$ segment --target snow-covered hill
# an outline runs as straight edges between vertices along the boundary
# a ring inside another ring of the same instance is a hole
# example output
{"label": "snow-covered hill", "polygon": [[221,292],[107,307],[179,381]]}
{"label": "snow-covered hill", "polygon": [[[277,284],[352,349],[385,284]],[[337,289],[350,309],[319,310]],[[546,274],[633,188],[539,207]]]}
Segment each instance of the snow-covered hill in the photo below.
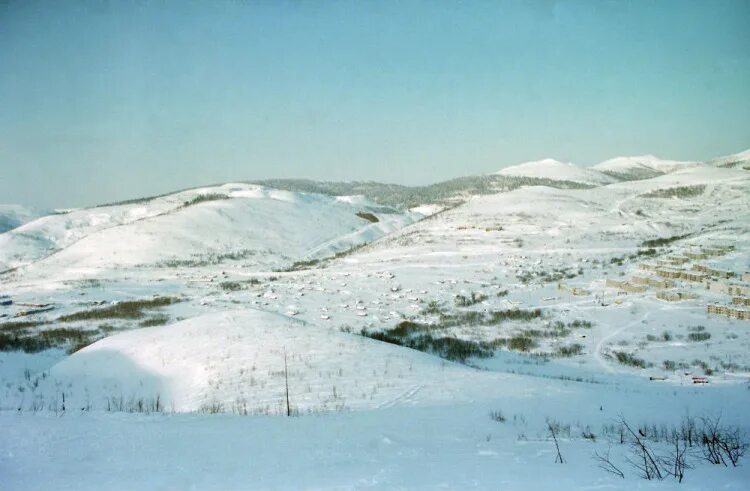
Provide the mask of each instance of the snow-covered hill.
{"label": "snow-covered hill", "polygon": [[[158,396],[163,407],[182,412],[214,409],[255,414],[281,414],[285,412],[284,352],[287,356],[290,401],[295,410],[303,413],[347,409],[372,409],[389,405],[457,399],[453,390],[461,386],[462,378],[470,377],[471,371],[460,365],[444,365],[435,357],[369,339],[307,324],[278,313],[249,310],[205,315],[167,326],[135,330],[107,338],[77,352],[51,369],[47,399],[52,399],[58,387],[68,387],[66,396],[74,405],[84,404],[87,397],[95,409],[103,409],[114,400],[154,402]],[[402,395],[411,391],[413,397],[409,400]]]}
{"label": "snow-covered hill", "polygon": [[739,168],[743,170],[750,170],[750,149],[741,152],[725,156],[710,160],[708,163],[718,167]]}
{"label": "snow-covered hill", "polygon": [[572,163],[565,163],[552,159],[543,159],[543,160],[527,162],[502,169],[496,174],[507,176],[514,176],[544,178],[557,181],[566,181],[592,185],[601,185],[610,184],[618,181],[613,177],[593,169],[578,166]]}
{"label": "snow-covered hill", "polygon": [[644,156],[618,157],[604,161],[591,167],[592,169],[614,177],[621,180],[634,180],[647,179],[672,172],[688,167],[699,165],[697,162],[668,160],[662,159],[652,155],[642,155]]}
{"label": "snow-covered hill", "polygon": [[[142,265],[174,264],[193,265],[221,262],[223,258],[248,260],[248,267],[263,265],[268,269],[285,267],[299,259],[331,255],[392,231],[420,217],[379,206],[361,197],[343,198],[282,191],[246,184],[228,184],[220,186],[190,190],[140,203],[76,210],[63,215],[53,215],[34,221],[0,236],[0,267],[14,267],[35,263],[33,270],[47,271],[51,268],[86,270]],[[377,220],[373,223],[357,215],[364,212],[373,213]]]}
{"label": "snow-covered hill", "polygon": [[663,159],[651,155],[616,157],[602,162],[591,167],[583,167],[550,159],[528,162],[504,168],[497,175],[543,178],[558,181],[565,181],[593,185],[606,185],[621,181],[649,179],[682,170],[703,165],[731,168],[742,168],[750,165],[750,150],[743,152],[714,159],[705,163],[694,161],[679,161]]}
{"label": "snow-covered hill", "polygon": [[4,204],[0,204],[0,234],[20,226],[37,218],[46,214],[47,213],[19,205]]}

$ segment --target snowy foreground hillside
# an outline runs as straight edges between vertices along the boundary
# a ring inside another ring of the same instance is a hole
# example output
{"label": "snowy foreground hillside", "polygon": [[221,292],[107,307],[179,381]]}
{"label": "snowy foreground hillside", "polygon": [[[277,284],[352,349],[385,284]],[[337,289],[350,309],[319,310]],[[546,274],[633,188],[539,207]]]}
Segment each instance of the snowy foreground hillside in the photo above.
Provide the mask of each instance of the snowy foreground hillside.
{"label": "snowy foreground hillside", "polygon": [[364,183],[273,182],[275,186],[237,183],[187,190],[164,196],[54,214],[21,223],[0,235],[0,490],[170,489],[445,489],[528,490],[629,489],[750,490],[750,416],[750,159],[747,152],[706,162],[673,162],[650,156],[615,158],[588,169],[547,159],[506,168],[498,174],[457,179],[420,188]]}

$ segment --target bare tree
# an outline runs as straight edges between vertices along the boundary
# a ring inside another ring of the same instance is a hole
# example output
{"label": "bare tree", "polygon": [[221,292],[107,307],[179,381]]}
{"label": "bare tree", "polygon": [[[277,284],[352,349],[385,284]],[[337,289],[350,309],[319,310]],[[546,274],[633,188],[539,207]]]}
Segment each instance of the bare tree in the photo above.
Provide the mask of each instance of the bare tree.
{"label": "bare tree", "polygon": [[635,456],[634,458],[628,457],[627,461],[640,472],[643,478],[649,480],[655,479],[662,480],[664,476],[660,467],[658,458],[652,449],[648,445],[643,433],[639,428],[638,432],[634,431],[622,417],[620,423],[631,437],[630,445]]}
{"label": "bare tree", "polygon": [[284,367],[285,385],[286,407],[287,417],[291,416],[291,411],[289,395],[288,371],[287,360],[287,354],[284,346]]}
{"label": "bare tree", "polygon": [[720,415],[714,418],[706,417],[701,417],[702,427],[701,441],[704,458],[711,463],[717,465],[728,465],[724,459],[720,445],[721,434],[720,425]]}
{"label": "bare tree", "polygon": [[680,482],[683,480],[686,468],[687,470],[692,468],[688,461],[688,451],[689,447],[687,441],[680,438],[674,438],[673,444],[673,448],[669,455],[660,459],[665,472],[666,473],[672,476]]}
{"label": "bare tree", "polygon": [[547,424],[549,432],[552,437],[555,444],[557,453],[555,463],[559,463],[561,464],[565,462],[565,461],[561,453],[559,445],[556,434],[557,432],[557,424],[551,422],[547,419]]}
{"label": "bare tree", "polygon": [[683,421],[680,430],[680,437],[686,442],[689,447],[692,447],[694,443],[697,443],[697,431],[694,417],[687,415]]}

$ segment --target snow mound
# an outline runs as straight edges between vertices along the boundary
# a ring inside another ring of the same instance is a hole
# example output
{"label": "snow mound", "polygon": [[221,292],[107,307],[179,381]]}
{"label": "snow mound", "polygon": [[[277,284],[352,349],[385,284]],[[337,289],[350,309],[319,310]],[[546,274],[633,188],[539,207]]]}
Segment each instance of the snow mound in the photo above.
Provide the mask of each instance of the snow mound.
{"label": "snow mound", "polygon": [[543,160],[528,162],[504,168],[495,174],[509,176],[544,178],[559,181],[567,181],[593,185],[604,185],[616,182],[614,178],[596,170],[580,167],[572,163],[565,163],[552,159],[543,159]]}
{"label": "snow mound", "polygon": [[603,173],[612,176],[627,180],[634,180],[647,179],[670,173],[678,170],[700,165],[696,162],[688,161],[678,161],[661,159],[652,155],[645,155],[641,156],[618,157],[607,160],[593,166],[592,169]]}
{"label": "snow mound", "polygon": [[158,395],[162,409],[179,411],[226,411],[276,414],[285,412],[284,352],[287,357],[290,402],[299,412],[351,409],[369,409],[400,404],[415,405],[425,398],[446,397],[445,379],[458,380],[475,372],[460,365],[448,364],[430,355],[328,329],[318,328],[279,314],[255,310],[247,310],[206,315],[166,326],[134,330],[103,339],[77,352],[50,369],[49,391],[64,386],[69,404],[91,404],[93,409],[104,409],[115,404],[154,404]]}

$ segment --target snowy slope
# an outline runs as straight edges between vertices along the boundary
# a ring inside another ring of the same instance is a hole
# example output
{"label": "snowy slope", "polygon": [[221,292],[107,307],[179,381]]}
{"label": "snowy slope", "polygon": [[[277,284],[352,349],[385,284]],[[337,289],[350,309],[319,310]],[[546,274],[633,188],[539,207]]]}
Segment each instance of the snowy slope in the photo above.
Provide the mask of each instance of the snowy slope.
{"label": "snowy slope", "polygon": [[139,204],[117,205],[86,209],[71,210],[67,213],[46,216],[33,221],[0,236],[0,269],[19,266],[35,261],[75,243],[90,234],[102,230],[159,215],[177,209],[195,193],[178,193]]}
{"label": "snowy slope", "polygon": [[596,170],[580,167],[572,163],[565,163],[552,159],[543,159],[543,160],[528,162],[513,166],[507,167],[496,173],[497,175],[511,176],[545,178],[553,180],[575,182],[593,185],[602,185],[617,182],[614,178]]}
{"label": "snowy slope", "polygon": [[742,152],[713,159],[706,163],[719,167],[740,168],[744,170],[750,170],[750,149],[749,149]]}
{"label": "snowy slope", "polygon": [[47,213],[19,205],[5,204],[0,204],[0,233],[2,233],[20,226],[46,214]]}
{"label": "snowy slope", "polygon": [[[626,293],[605,284],[645,274],[639,267],[706,245],[731,244],[736,249],[712,260],[685,262],[684,270],[701,262],[740,273],[750,270],[750,174],[739,167],[638,159],[619,159],[628,180],[642,172],[648,179],[610,182],[587,189],[561,189],[540,184],[479,194],[419,221],[356,196],[327,196],[241,184],[205,188],[140,202],[47,217],[0,236],[16,249],[17,260],[36,261],[2,277],[3,295],[14,305],[0,307],[0,331],[7,346],[16,334],[64,340],[42,353],[0,352],[0,427],[0,489],[718,489],[745,490],[748,480],[747,459],[737,468],[707,464],[697,453],[683,483],[671,479],[645,482],[628,462],[627,446],[605,430],[622,415],[637,425],[679,425],[684,416],[716,415],[748,432],[750,333],[746,321],[706,313],[706,303],[730,303],[728,294],[707,290],[702,283],[678,280],[677,288],[696,293],[696,298],[671,303],[657,298],[655,288]],[[495,350],[491,358],[469,357],[465,366],[366,336],[396,328],[469,342],[481,342]],[[118,301],[150,298],[153,294],[180,297],[179,303],[133,316],[109,318],[100,312]],[[546,163],[529,167],[549,179],[587,179],[575,167]],[[66,332],[79,330],[106,337],[70,355]],[[290,402],[301,418],[235,416],[284,414],[284,350],[288,356]],[[569,428],[559,442],[567,463],[558,465],[546,421]],[[326,262],[284,270],[293,261],[327,256],[366,241],[365,246]],[[591,456],[610,451],[625,478],[606,473]],[[539,317],[486,322],[485,314],[509,312],[539,310]],[[25,316],[23,309],[49,303],[53,310]],[[72,313],[100,314],[69,323],[62,317]],[[208,193],[228,198],[183,205]],[[23,251],[24,239],[49,245]],[[355,215],[362,210],[377,216],[375,223]],[[513,347],[521,337],[532,340],[527,348]],[[694,385],[692,376],[707,376],[708,384]],[[559,287],[563,284],[582,289],[581,295]],[[477,294],[471,306],[456,300]],[[654,443],[661,456],[672,448]],[[160,415],[150,413],[158,395]],[[159,327],[142,327],[150,321],[165,322]],[[620,361],[623,353],[642,363]]]}
{"label": "snowy slope", "polygon": [[620,157],[613,158],[592,166],[591,169],[598,171],[617,178],[630,180],[647,179],[688,167],[699,165],[697,162],[668,160],[662,159],[652,155],[642,155],[644,156]]}
{"label": "snowy slope", "polygon": [[175,411],[199,411],[214,404],[224,411],[279,414],[284,412],[284,351],[287,351],[291,402],[296,410],[303,412],[343,409],[372,409],[398,403],[409,404],[450,400],[457,402],[457,394],[449,389],[458,387],[473,371],[460,365],[445,365],[438,358],[411,350],[306,324],[283,315],[255,310],[204,315],[168,326],[135,330],[106,338],[74,354],[53,367],[48,381],[47,400],[51,400],[58,387],[65,387],[68,400],[80,404],[88,397],[96,409],[104,409],[107,400],[133,397],[151,401],[159,394],[162,406]]}
{"label": "snowy slope", "polygon": [[[66,415],[0,412],[0,462],[3,466],[0,484],[4,489],[24,491],[153,490],[183,489],[198,490],[437,490],[526,490],[693,491],[704,490],[747,491],[750,469],[745,461],[737,468],[712,465],[696,457],[681,484],[671,477],[661,481],[641,479],[626,459],[627,444],[609,443],[599,430],[623,412],[635,421],[651,421],[656,414],[682,415],[688,403],[690,414],[702,414],[702,408],[721,398],[733,415],[724,414],[724,421],[741,421],[743,416],[735,414],[748,404],[747,390],[733,393],[729,391],[698,391],[689,398],[686,389],[676,398],[671,390],[641,394],[589,386],[585,397],[567,397],[556,390],[526,398],[525,405],[494,391],[492,399],[441,407],[396,407],[381,411],[338,413],[334,415],[293,418],[220,415],[189,415],[94,414],[70,410]],[[566,460],[564,465],[555,463],[555,445],[545,430],[544,416],[571,426],[571,437],[560,438],[561,451]],[[625,479],[598,468],[593,452],[610,453],[614,464],[624,471]],[[502,424],[487,417],[492,410],[504,410],[509,420]],[[578,436],[587,426],[598,435],[594,441]],[[601,401],[612,402],[599,411]]]}
{"label": "snowy slope", "polygon": [[[608,278],[627,280],[632,275],[643,275],[638,262],[652,262],[697,244],[734,243],[738,250],[725,258],[736,272],[747,271],[750,242],[750,178],[745,171],[696,166],[649,180],[624,182],[585,190],[564,190],[538,186],[476,198],[463,205],[404,228],[342,260],[339,271],[349,273],[346,290],[356,293],[350,297],[313,292],[305,294],[300,316],[316,315],[308,305],[334,305],[348,298],[377,298],[378,306],[367,306],[370,316],[360,320],[352,311],[335,311],[335,322],[373,329],[395,324],[387,312],[416,317],[432,301],[448,312],[455,310],[454,297],[479,292],[487,297],[474,308],[479,311],[541,307],[551,320],[570,321],[583,318],[596,324],[589,333],[572,331],[567,338],[552,336],[538,340],[535,352],[548,354],[573,341],[583,347],[577,360],[594,370],[628,371],[645,376],[670,376],[682,384],[685,373],[703,373],[691,367],[680,372],[664,371],[662,363],[671,359],[688,364],[708,356],[715,360],[732,359],[741,367],[750,366],[746,350],[750,344],[750,335],[741,322],[706,315],[706,302],[727,303],[729,298],[697,291],[698,299],[675,303],[658,300],[652,287],[642,294],[622,296],[614,289],[604,287]],[[449,334],[464,339],[492,341],[498,336],[510,337],[527,329],[544,330],[546,322],[484,327],[468,323],[451,329]],[[688,336],[687,326],[707,326],[713,337],[709,346],[677,340],[668,345],[648,342],[645,336],[659,336],[665,329],[684,339]],[[644,348],[627,348],[654,364],[646,370],[632,370],[618,364],[611,356],[619,341],[630,347],[642,339]],[[700,192],[690,197],[647,198],[652,191],[696,186]],[[686,237],[671,247],[650,251],[642,244],[655,238]],[[589,292],[578,298],[558,290],[558,283],[567,283]],[[747,377],[747,367],[725,375],[717,363],[717,378]],[[380,288],[374,279],[384,270],[394,277]],[[402,297],[380,293],[394,287],[406,292]],[[335,279],[322,284],[327,291],[335,288]],[[723,342],[724,336],[740,336],[734,343]],[[507,362],[496,361],[496,367],[508,367]],[[552,362],[550,370],[561,370],[560,365]],[[368,288],[374,289],[371,297],[364,295]],[[690,284],[677,286],[690,290]]]}
{"label": "snowy slope", "polygon": [[[477,197],[464,205],[444,213],[432,220],[423,221],[407,227],[378,243],[376,247],[385,254],[400,255],[399,246],[405,245],[423,247],[425,242],[431,244],[427,249],[443,248],[460,256],[463,243],[502,251],[505,240],[510,244],[515,238],[522,239],[525,246],[517,253],[525,253],[531,248],[568,244],[565,248],[573,249],[591,244],[576,242],[581,236],[603,243],[613,243],[612,234],[621,234],[627,242],[636,243],[650,237],[655,233],[675,233],[687,226],[707,225],[716,220],[731,217],[741,221],[745,216],[731,211],[750,207],[747,192],[750,188],[750,177],[744,171],[695,165],[679,168],[671,173],[647,180],[621,182],[586,190],[555,189],[541,186],[521,188],[510,192]],[[642,196],[657,190],[704,185],[706,190],[697,198],[689,200],[654,200]],[[420,241],[403,240],[419,235]],[[491,234],[492,228],[504,228]]]}
{"label": "snowy slope", "polygon": [[[228,184],[221,186],[188,191],[137,204],[79,210],[64,215],[45,217],[0,236],[0,266],[14,267],[47,258],[33,267],[31,271],[55,267],[78,270],[154,264],[177,260],[199,263],[227,255],[246,258],[253,264],[263,264],[269,267],[282,267],[299,258],[315,254],[326,255],[378,237],[418,218],[419,214],[404,214],[380,207],[362,198],[343,200],[327,196],[281,191],[245,184]],[[356,216],[359,211],[374,212],[379,219],[376,224]],[[184,206],[201,195],[227,197]]]}

